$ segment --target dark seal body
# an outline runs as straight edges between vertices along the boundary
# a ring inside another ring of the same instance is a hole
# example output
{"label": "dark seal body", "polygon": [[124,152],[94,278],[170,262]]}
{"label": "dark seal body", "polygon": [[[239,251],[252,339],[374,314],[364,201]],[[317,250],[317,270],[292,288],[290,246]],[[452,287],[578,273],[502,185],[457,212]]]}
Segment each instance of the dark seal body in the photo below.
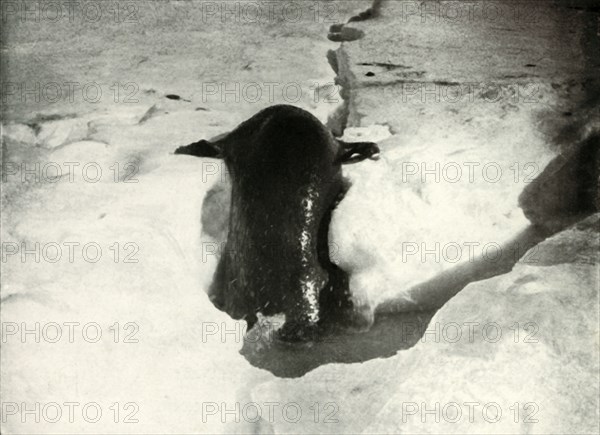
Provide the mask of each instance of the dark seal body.
{"label": "dark seal body", "polygon": [[227,243],[220,259],[209,293],[215,305],[237,319],[246,318],[250,327],[256,320],[256,313],[267,315],[284,313],[287,320],[280,334],[287,339],[304,339],[317,324],[340,322],[352,312],[347,275],[329,259],[328,232],[332,211],[343,196],[348,186],[342,175],[341,164],[375,156],[379,150],[374,143],[345,143],[335,139],[329,130],[311,114],[294,106],[278,105],[263,110],[215,142],[202,141],[176,149],[176,154],[223,158],[230,173],[232,185],[231,210]]}

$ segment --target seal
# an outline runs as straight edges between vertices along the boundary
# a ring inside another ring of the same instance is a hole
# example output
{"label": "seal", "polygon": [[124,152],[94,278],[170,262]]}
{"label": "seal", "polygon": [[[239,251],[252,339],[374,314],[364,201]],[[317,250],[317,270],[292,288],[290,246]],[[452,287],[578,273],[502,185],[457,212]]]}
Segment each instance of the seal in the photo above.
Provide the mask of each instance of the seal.
{"label": "seal", "polygon": [[277,335],[285,341],[298,341],[310,339],[319,326],[351,322],[356,315],[349,289],[348,274],[332,262],[329,255],[328,232],[332,212],[350,186],[342,174],[342,164],[377,158],[380,150],[374,142],[347,143],[335,138],[326,126],[307,111],[290,105],[275,105],[261,111],[230,132],[212,141],[202,140],[176,149],[175,154],[224,159],[231,178],[232,187],[228,237],[209,290],[210,301],[235,319],[246,319],[249,329],[257,322],[257,312],[266,316],[283,313],[287,319]]}

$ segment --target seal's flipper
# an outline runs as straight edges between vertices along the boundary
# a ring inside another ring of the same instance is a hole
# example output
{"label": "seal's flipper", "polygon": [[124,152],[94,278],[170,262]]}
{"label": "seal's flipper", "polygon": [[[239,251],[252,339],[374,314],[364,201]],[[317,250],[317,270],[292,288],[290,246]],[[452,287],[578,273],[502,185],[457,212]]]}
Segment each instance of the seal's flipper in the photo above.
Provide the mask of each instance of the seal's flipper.
{"label": "seal's flipper", "polygon": [[223,158],[222,144],[220,141],[214,142],[210,142],[206,140],[201,140],[186,146],[182,146],[176,149],[174,153],[177,154],[191,155],[193,156],[200,157]]}
{"label": "seal's flipper", "polygon": [[359,162],[368,158],[375,161],[378,157],[380,150],[376,143],[370,142],[359,142],[349,143],[337,140],[340,146],[336,162],[340,164],[354,163]]}

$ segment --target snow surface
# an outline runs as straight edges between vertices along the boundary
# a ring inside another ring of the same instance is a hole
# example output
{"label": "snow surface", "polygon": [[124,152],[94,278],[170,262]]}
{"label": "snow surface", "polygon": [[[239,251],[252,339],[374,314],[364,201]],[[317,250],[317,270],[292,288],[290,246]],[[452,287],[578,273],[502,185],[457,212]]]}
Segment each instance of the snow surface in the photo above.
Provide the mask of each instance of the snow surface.
{"label": "snow surface", "polygon": [[[177,146],[222,134],[270,103],[291,103],[280,95],[273,100],[221,102],[221,95],[205,96],[203,84],[223,81],[231,90],[235,83],[299,83],[303,94],[297,103],[325,121],[342,100],[314,99],[315,82],[324,93],[332,93],[334,74],[326,60],[326,52],[339,46],[325,39],[329,22],[304,18],[298,22],[274,21],[259,25],[203,20],[196,2],[138,2],[140,22],[7,23],[7,75],[27,83],[99,82],[106,97],[96,104],[80,99],[53,103],[11,97],[3,110],[3,162],[12,164],[3,184],[2,243],[2,433],[246,433],[360,430],[397,430],[394,406],[406,399],[397,394],[415,366],[422,375],[410,385],[419,394],[437,384],[439,346],[419,346],[399,357],[359,364],[329,365],[295,380],[284,381],[249,364],[239,352],[244,343],[244,323],[236,322],[214,308],[205,293],[216,264],[213,241],[202,237],[201,219],[203,196],[225,176],[218,161],[171,155]],[[369,113],[358,129],[347,129],[346,140],[378,140],[382,149],[381,159],[344,168],[354,185],[332,218],[331,237],[337,246],[336,261],[353,273],[351,287],[356,294],[366,293],[374,306],[392,296],[409,302],[419,295],[406,289],[456,265],[447,261],[423,263],[417,256],[403,262],[399,242],[504,242],[527,225],[515,202],[523,183],[505,183],[500,187],[462,185],[460,197],[445,184],[401,183],[402,161],[433,161],[460,149],[471,150],[459,161],[497,157],[486,154],[511,142],[514,147],[501,151],[503,168],[517,154],[521,163],[533,160],[543,166],[552,156],[536,133],[533,110],[509,114],[506,123],[517,126],[516,132],[488,129],[489,138],[500,137],[485,149],[472,151],[469,145],[482,143],[462,130],[446,135],[455,120],[434,111],[429,116],[444,120],[434,131],[424,124],[406,125],[384,122],[386,113],[402,113],[385,105],[374,111],[366,94],[363,105]],[[442,375],[451,388],[453,380],[482,372],[480,393],[488,388],[477,358],[457,376],[453,368],[469,359],[460,354],[451,359]],[[137,85],[136,104],[115,103],[109,90],[113,83]],[[336,22],[344,22],[371,2],[334,2]],[[22,176],[23,163],[38,163],[49,171],[60,167],[62,178]],[[460,320],[479,288],[472,288],[453,312],[440,311],[440,319]],[[90,424],[80,412],[86,403],[102,409],[100,421]],[[298,421],[280,416],[283,405],[299,405],[303,415]],[[50,403],[58,403],[64,415],[55,424],[43,411]],[[341,423],[328,425],[323,416],[334,409],[332,403],[342,407]],[[507,350],[516,372],[523,357],[536,357],[532,347],[515,359],[514,346]],[[250,402],[260,404],[261,419],[240,415]],[[97,262],[89,261],[95,250],[81,251],[87,243],[103,249]],[[267,402],[278,402],[276,424],[268,415]],[[68,402],[78,403],[72,423],[68,418]],[[498,118],[494,112],[485,112],[476,122]],[[540,368],[547,362],[550,350],[537,359]],[[524,155],[521,148],[532,138],[535,144]],[[40,259],[22,249],[33,250],[40,243]],[[38,344],[35,333],[21,334],[24,329],[35,329],[40,329]],[[57,323],[62,331],[61,339],[53,343]],[[75,243],[73,261],[69,259],[68,243]],[[41,412],[25,413],[23,406],[33,410],[38,402]],[[320,403],[318,424],[314,424],[316,402]],[[100,179],[93,183],[95,167],[102,170]],[[75,322],[73,341],[66,322]],[[54,263],[56,243],[63,256]],[[380,417],[371,425],[371,416],[381,411]],[[94,335],[99,327],[103,334],[96,342]],[[483,316],[485,305],[473,318]],[[126,424],[127,415],[138,421]],[[496,361],[502,368],[507,357]],[[180,95],[179,101],[165,95]]]}

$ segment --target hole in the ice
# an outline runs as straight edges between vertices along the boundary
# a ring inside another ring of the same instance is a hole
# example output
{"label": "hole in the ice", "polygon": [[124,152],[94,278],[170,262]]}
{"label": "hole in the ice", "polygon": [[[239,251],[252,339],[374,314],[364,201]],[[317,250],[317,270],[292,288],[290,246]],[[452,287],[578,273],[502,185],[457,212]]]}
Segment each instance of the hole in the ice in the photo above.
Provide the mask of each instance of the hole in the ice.
{"label": "hole in the ice", "polygon": [[367,77],[371,77],[375,76],[375,73],[374,73],[370,71],[365,74]]}
{"label": "hole in the ice", "polygon": [[298,343],[285,343],[275,340],[269,324],[257,325],[247,334],[251,339],[245,340],[240,352],[252,365],[269,371],[278,377],[299,377],[324,364],[337,363],[354,363],[367,361],[375,358],[390,357],[396,354],[398,350],[408,349],[418,342],[427,327],[434,311],[397,314],[383,314],[378,316],[369,332],[357,333],[338,331],[316,337],[313,341]]}
{"label": "hole in the ice", "polygon": [[179,95],[173,94],[168,94],[167,93],[166,98],[173,100],[181,100],[181,97]]}

